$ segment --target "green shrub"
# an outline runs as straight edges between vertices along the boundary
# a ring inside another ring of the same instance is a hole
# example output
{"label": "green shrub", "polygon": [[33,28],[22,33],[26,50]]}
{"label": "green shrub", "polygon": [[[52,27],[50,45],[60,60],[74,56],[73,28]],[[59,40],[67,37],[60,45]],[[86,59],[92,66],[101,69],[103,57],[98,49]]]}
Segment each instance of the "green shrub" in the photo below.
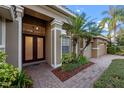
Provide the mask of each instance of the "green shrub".
{"label": "green shrub", "polygon": [[4,63],[0,63],[0,87],[4,87],[5,88],[10,87],[14,87],[12,86],[14,82],[16,79],[18,72],[18,70],[11,65]]}
{"label": "green shrub", "polygon": [[107,50],[108,54],[115,54],[120,51],[120,48],[116,45],[112,44],[108,44],[108,46]]}
{"label": "green shrub", "polygon": [[64,55],[63,53],[62,60],[62,64],[66,64],[74,62],[76,57],[75,54],[71,53],[65,53]]}
{"label": "green shrub", "polygon": [[88,63],[88,59],[84,56],[80,55],[78,59],[80,61],[78,61],[80,64],[84,64]]}
{"label": "green shrub", "polygon": [[61,68],[63,72],[64,71],[71,71],[76,68],[80,66],[79,65],[78,63],[71,63],[67,64],[63,64]]}
{"label": "green shrub", "polygon": [[[17,76],[16,81],[14,81],[14,85],[13,86],[19,88],[27,88],[32,86],[32,80],[26,75],[27,74],[22,71],[18,73]],[[15,86],[15,85],[16,85],[17,86]]]}
{"label": "green shrub", "polygon": [[62,59],[62,64],[61,69],[64,71],[70,71],[80,66],[88,63],[88,59],[86,57],[82,56],[81,55],[77,57],[73,54],[65,54]]}
{"label": "green shrub", "polygon": [[30,78],[27,77],[26,74],[25,74],[22,72],[21,72],[16,68],[12,65],[8,64],[5,62],[6,58],[6,54],[5,53],[1,51],[0,54],[0,87],[3,88],[7,88],[22,87],[30,87],[32,83],[32,80],[31,82]]}
{"label": "green shrub", "polygon": [[0,63],[3,62],[5,62],[7,55],[2,51],[0,51]]}
{"label": "green shrub", "polygon": [[117,55],[121,55],[124,56],[124,46],[118,46],[120,49],[121,50],[116,53]]}

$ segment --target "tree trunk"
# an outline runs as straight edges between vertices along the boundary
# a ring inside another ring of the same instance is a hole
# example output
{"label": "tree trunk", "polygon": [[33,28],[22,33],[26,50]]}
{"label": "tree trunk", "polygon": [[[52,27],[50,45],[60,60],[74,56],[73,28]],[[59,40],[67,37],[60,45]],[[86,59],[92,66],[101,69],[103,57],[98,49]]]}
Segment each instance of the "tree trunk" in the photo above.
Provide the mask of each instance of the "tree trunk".
{"label": "tree trunk", "polygon": [[76,43],[77,42],[73,41],[73,53],[76,54]]}
{"label": "tree trunk", "polygon": [[114,31],[113,40],[115,44],[116,42],[116,38],[115,29]]}
{"label": "tree trunk", "polygon": [[90,44],[91,40],[92,39],[88,39],[85,45],[81,51],[80,50],[80,55],[83,55],[84,51],[89,44]]}
{"label": "tree trunk", "polygon": [[116,44],[116,24],[114,27],[114,35],[113,36],[114,44]]}

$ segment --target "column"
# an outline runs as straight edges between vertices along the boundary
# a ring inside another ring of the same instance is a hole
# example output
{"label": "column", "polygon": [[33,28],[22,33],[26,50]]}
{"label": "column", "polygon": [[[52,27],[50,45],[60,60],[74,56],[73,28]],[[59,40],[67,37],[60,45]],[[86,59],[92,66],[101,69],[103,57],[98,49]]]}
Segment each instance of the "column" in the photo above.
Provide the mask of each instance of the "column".
{"label": "column", "polygon": [[16,12],[17,18],[16,19],[18,22],[18,67],[21,71],[22,67],[22,20],[24,9],[24,8],[20,6],[16,6]]}
{"label": "column", "polygon": [[52,67],[56,68],[60,66],[61,66],[62,62],[61,64],[62,49],[61,46],[62,48],[62,39],[61,41],[62,27],[63,23],[62,22],[57,20],[53,20],[51,23],[51,29],[52,33],[51,36],[52,34],[51,38],[52,42],[51,40],[52,44],[51,47],[52,45],[51,50],[52,50],[51,55],[52,56],[51,65]]}

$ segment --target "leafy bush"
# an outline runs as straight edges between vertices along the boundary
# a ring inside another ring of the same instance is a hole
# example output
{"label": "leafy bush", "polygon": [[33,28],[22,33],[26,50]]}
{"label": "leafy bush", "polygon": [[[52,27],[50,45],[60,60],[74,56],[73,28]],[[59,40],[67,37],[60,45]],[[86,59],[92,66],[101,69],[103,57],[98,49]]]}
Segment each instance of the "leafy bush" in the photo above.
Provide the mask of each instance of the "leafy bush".
{"label": "leafy bush", "polygon": [[78,59],[78,61],[80,64],[84,64],[88,63],[88,59],[84,56],[80,55]]}
{"label": "leafy bush", "polygon": [[120,31],[116,38],[118,46],[119,45],[120,46],[124,46],[124,28],[123,31]]}
{"label": "leafy bush", "polygon": [[62,69],[64,71],[71,71],[76,68],[79,67],[79,63],[70,63],[68,64],[62,64],[61,70]]}
{"label": "leafy bush", "polygon": [[120,49],[121,50],[116,53],[118,55],[124,56],[124,46],[119,46]]}
{"label": "leafy bush", "polygon": [[[32,80],[22,71],[18,73],[17,76],[16,80],[14,82],[14,87],[21,88],[27,88],[32,86]],[[16,86],[15,87],[15,85],[16,85]]]}
{"label": "leafy bush", "polygon": [[18,71],[18,70],[11,65],[4,63],[0,63],[0,87],[4,87],[5,88],[10,87],[14,87],[12,86],[17,77]]}
{"label": "leafy bush", "polygon": [[88,63],[88,60],[85,56],[81,56],[81,55],[77,57],[73,54],[65,54],[62,59],[62,64],[61,69],[64,71],[70,71],[80,66]]}
{"label": "leafy bush", "polygon": [[108,54],[115,54],[120,51],[120,48],[116,45],[112,44],[108,44],[108,46],[107,50]]}
{"label": "leafy bush", "polygon": [[0,54],[0,87],[2,88],[6,88],[21,87],[30,87],[31,83],[32,85],[32,80],[31,82],[30,78],[27,77],[26,74],[25,74],[22,72],[21,72],[16,68],[12,65],[8,64],[5,62],[6,58],[6,54],[5,53],[1,51]]}
{"label": "leafy bush", "polygon": [[2,51],[0,51],[0,63],[3,62],[5,62],[7,55]]}
{"label": "leafy bush", "polygon": [[62,64],[66,64],[74,62],[76,57],[75,54],[71,53],[65,53],[64,55],[63,53],[62,60]]}

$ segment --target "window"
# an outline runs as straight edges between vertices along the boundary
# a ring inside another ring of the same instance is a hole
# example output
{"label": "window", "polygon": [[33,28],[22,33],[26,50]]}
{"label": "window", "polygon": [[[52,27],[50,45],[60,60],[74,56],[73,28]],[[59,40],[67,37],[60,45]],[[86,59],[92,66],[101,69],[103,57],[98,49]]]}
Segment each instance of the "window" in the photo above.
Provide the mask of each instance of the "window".
{"label": "window", "polygon": [[0,16],[0,50],[5,50],[5,19]]}
{"label": "window", "polygon": [[63,38],[62,41],[62,53],[64,54],[65,53],[69,53],[70,49],[70,39],[68,38]]}
{"label": "window", "polygon": [[0,16],[0,45],[2,45],[2,18]]}

